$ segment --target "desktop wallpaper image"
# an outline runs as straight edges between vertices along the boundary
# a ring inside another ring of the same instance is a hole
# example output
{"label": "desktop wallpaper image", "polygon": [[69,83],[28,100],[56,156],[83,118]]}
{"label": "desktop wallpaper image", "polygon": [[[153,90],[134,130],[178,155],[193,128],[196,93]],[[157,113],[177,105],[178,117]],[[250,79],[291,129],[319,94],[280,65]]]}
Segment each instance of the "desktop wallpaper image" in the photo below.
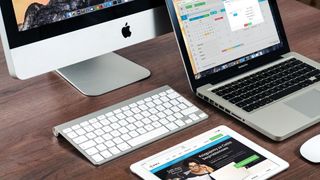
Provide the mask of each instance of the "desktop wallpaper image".
{"label": "desktop wallpaper image", "polygon": [[13,5],[17,23],[19,31],[23,31],[39,27],[43,25],[48,24],[66,19],[66,14],[70,12],[79,10],[85,8],[103,3],[109,0],[12,0]]}

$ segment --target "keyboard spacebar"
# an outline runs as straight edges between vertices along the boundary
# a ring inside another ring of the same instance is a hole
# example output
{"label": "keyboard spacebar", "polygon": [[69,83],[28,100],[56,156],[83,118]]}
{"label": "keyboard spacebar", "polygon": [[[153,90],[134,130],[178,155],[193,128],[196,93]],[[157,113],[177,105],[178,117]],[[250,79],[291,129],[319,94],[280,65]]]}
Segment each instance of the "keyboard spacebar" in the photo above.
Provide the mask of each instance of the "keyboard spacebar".
{"label": "keyboard spacebar", "polygon": [[140,144],[144,143],[152,139],[162,135],[168,132],[169,132],[169,130],[163,126],[159,128],[151,131],[147,133],[135,138],[128,141],[128,143],[132,146],[136,146]]}

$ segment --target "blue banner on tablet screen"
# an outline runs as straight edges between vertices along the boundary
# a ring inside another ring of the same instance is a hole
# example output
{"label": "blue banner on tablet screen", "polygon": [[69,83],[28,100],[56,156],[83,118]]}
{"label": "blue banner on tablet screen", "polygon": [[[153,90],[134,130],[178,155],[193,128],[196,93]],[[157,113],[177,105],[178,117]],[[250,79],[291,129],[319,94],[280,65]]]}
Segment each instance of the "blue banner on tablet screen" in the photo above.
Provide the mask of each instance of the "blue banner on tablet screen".
{"label": "blue banner on tablet screen", "polygon": [[224,132],[219,131],[215,134],[202,136],[190,142],[188,147],[182,145],[165,154],[162,154],[147,162],[142,166],[146,169],[161,179],[166,180],[221,180],[226,179],[230,180],[233,179],[237,180],[244,179],[259,179],[269,172],[279,167],[279,165],[261,155],[250,148],[244,145]]}

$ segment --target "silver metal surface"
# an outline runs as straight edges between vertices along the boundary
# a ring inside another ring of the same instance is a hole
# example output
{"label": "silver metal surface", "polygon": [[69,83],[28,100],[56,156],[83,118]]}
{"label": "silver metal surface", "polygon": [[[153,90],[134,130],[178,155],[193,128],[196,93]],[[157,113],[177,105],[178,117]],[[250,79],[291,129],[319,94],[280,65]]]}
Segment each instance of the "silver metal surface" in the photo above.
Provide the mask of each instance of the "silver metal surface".
{"label": "silver metal surface", "polygon": [[122,87],[146,78],[151,75],[150,71],[145,68],[130,61],[114,53],[108,53],[108,54],[95,58],[73,65],[57,70],[59,74],[83,94],[89,96],[98,96],[111,91]]}
{"label": "silver metal surface", "polygon": [[[196,124],[208,118],[208,116],[204,112],[199,109],[195,112],[193,113],[198,116],[202,115],[206,115],[203,117],[201,117],[197,120],[173,130],[170,130],[170,131],[150,140],[138,145],[133,147],[128,150],[122,152],[102,161],[98,163],[93,160],[91,156],[90,156],[83,150],[70,138],[64,133],[63,132],[64,129],[69,128],[73,126],[97,117],[121,108],[127,106],[128,106],[133,103],[137,103],[139,101],[152,96],[171,89],[173,89],[168,86],[164,86],[159,88],[145,93],[127,100],[123,101],[119,103],[92,113],[78,118],[73,120],[54,127],[53,129],[53,133],[57,138],[60,134],[61,135],[66,139],[80,152],[92,163],[95,165],[100,165],[107,162],[112,160],[125,154],[142,147],[155,141],[177,132]],[[181,120],[185,120],[189,119],[189,116],[185,116],[181,118],[179,119]]]}
{"label": "silver metal surface", "polygon": [[[306,88],[300,90],[263,107],[249,113],[229,102],[211,92],[211,90],[215,89],[238,80],[255,73],[285,61],[292,58],[296,58],[316,68],[320,69],[320,64],[295,52],[290,52],[290,53],[283,55],[283,59],[243,74],[221,83],[214,86],[210,84],[205,85],[197,89],[197,95],[201,98],[207,97],[212,105],[217,107],[233,117],[244,123],[275,141],[281,141],[319,122],[320,122],[320,112],[311,118],[304,114],[286,105],[287,102],[312,90],[320,91],[320,82],[314,84]],[[309,105],[316,106],[320,106],[320,102],[310,102]]]}

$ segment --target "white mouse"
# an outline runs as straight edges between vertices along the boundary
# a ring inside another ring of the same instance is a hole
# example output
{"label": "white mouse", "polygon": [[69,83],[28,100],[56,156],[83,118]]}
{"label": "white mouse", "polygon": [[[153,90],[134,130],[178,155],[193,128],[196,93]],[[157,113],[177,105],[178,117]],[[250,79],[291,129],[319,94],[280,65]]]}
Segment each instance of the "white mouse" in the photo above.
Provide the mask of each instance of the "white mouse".
{"label": "white mouse", "polygon": [[300,149],[300,152],[303,157],[309,161],[315,163],[320,163],[320,134],[310,139],[303,144]]}

